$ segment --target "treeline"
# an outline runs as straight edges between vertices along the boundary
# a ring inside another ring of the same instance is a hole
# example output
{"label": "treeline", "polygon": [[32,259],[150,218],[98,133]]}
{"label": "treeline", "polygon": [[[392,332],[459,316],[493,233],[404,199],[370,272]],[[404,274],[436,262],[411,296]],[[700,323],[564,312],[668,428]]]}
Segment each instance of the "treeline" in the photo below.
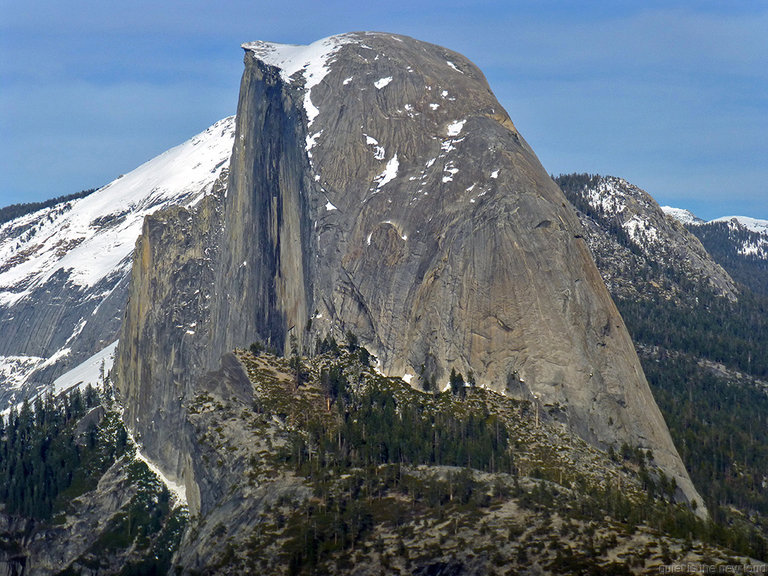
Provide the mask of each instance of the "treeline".
{"label": "treeline", "polygon": [[45,208],[49,208],[58,204],[83,198],[91,194],[98,189],[92,188],[75,193],[58,197],[44,201],[38,202],[13,204],[0,209],[0,225],[9,221]]}
{"label": "treeline", "polygon": [[[736,303],[699,292],[697,307],[679,307],[668,301],[634,301],[615,299],[635,343],[648,352],[640,354],[645,374],[683,460],[713,517],[713,526],[723,528],[733,522],[732,506],[751,515],[756,512],[755,522],[768,532],[768,488],[764,485],[768,459],[768,393],[749,379],[738,380],[717,374],[701,363],[703,359],[715,362],[754,378],[765,379],[768,373],[768,298],[743,290]],[[729,546],[756,557],[765,558],[768,554],[765,537],[752,528],[733,531],[725,540]]]}
{"label": "treeline", "polygon": [[[282,447],[275,449],[275,467],[288,467],[311,483],[316,500],[304,504],[276,501],[276,510],[287,504],[292,515],[281,518],[287,540],[283,547],[289,574],[314,573],[321,563],[336,554],[353,549],[380,525],[393,523],[404,528],[415,519],[461,508],[468,510],[491,505],[502,493],[489,494],[488,486],[476,480],[473,470],[517,474],[509,432],[502,418],[489,412],[478,390],[459,389],[459,374],[453,374],[454,392],[419,392],[401,383],[373,374],[369,367],[373,358],[353,334],[347,334],[345,346],[328,337],[317,342],[313,361],[292,353],[288,366],[293,373],[306,375],[266,391],[253,407],[268,422],[276,411],[297,424]],[[268,558],[260,553],[262,546],[253,547],[251,561],[266,566]],[[262,354],[263,346],[251,346],[253,354]],[[296,414],[288,406],[303,406]]]}
{"label": "treeline", "polygon": [[0,417],[0,500],[4,505],[6,514],[48,520],[57,508],[59,498],[69,489],[88,485],[93,472],[104,469],[113,462],[117,452],[125,448],[127,435],[118,436],[117,445],[100,442],[98,420],[92,422],[82,431],[82,436],[76,435],[78,422],[92,409],[100,403],[99,393],[89,386],[84,393],[77,389],[57,400],[50,395],[36,399],[32,405],[26,400],[18,410],[12,408],[6,418]]}
{"label": "treeline", "polygon": [[753,509],[768,517],[768,489],[763,485],[768,464],[768,394],[757,387],[732,383],[703,368],[693,359],[686,356],[662,354],[658,356],[641,358],[645,372],[656,399],[665,416],[682,458],[688,465],[695,485],[701,488],[711,508],[716,511],[717,507],[733,504],[742,509]]}
{"label": "treeline", "polygon": [[[319,346],[321,367],[304,386],[282,385],[275,389],[292,398],[314,399],[295,414],[282,416],[295,423],[286,444],[277,451],[275,466],[289,468],[307,480],[315,498],[300,504],[287,497],[278,501],[271,512],[285,528],[283,555],[289,574],[313,574],[331,558],[336,558],[336,569],[343,570],[348,554],[384,525],[394,532],[397,541],[389,547],[400,556],[415,524],[428,518],[437,525],[451,518],[480,518],[479,510],[516,498],[520,506],[547,515],[557,510],[562,517],[603,523],[607,515],[630,531],[641,524],[686,541],[697,539],[722,545],[753,557],[764,558],[767,553],[765,539],[756,530],[719,523],[703,522],[683,505],[673,504],[676,482],[648,467],[652,454],[625,444],[611,455],[617,464],[635,469],[646,493],[632,497],[613,484],[601,488],[577,473],[568,489],[558,485],[558,474],[547,468],[530,470],[527,475],[545,481],[523,489],[512,449],[519,442],[496,414],[490,413],[483,400],[483,391],[465,387],[459,392],[459,374],[451,375],[456,384],[453,391],[421,393],[399,383],[364,371],[369,365],[360,362],[360,347],[353,341],[345,349],[328,339]],[[285,406],[284,401],[265,400],[254,407],[264,419],[271,420],[270,405]],[[754,473],[764,463],[761,454],[745,455]],[[257,545],[250,558],[254,566],[269,559],[259,551],[266,546]],[[747,453],[749,442],[737,435],[733,440],[741,444],[737,459]],[[768,428],[764,419],[753,423],[766,435]],[[746,506],[761,505],[759,495],[748,502],[737,500]],[[481,476],[473,470],[504,473],[495,477]],[[743,480],[754,487],[757,475]],[[691,442],[686,458],[694,454],[695,444]],[[672,389],[670,403],[681,392]],[[711,468],[701,467],[701,474],[713,473]],[[717,494],[715,500],[729,498],[728,494]],[[754,441],[768,445],[759,434]],[[696,435],[707,427],[694,428]]]}

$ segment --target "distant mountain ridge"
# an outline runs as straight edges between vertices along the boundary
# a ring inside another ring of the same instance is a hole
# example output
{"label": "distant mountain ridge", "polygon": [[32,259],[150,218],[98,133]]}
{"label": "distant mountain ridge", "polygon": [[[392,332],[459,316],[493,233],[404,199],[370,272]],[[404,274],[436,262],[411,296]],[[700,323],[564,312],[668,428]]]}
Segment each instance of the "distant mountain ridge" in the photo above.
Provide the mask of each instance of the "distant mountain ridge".
{"label": "distant mountain ridge", "polygon": [[666,206],[661,206],[665,213],[689,227],[696,236],[706,236],[706,233],[698,234],[697,230],[701,228],[705,229],[723,229],[727,228],[728,232],[726,241],[733,243],[733,249],[742,256],[751,256],[760,260],[768,260],[768,220],[762,220],[746,216],[724,216],[707,221],[700,218],[688,210]]}
{"label": "distant mountain ridge", "polygon": [[85,197],[96,191],[94,188],[80,191],[80,192],[49,199],[44,201],[12,204],[4,207],[0,207],[0,224],[7,222],[33,212],[59,204]]}
{"label": "distant mountain ridge", "polygon": [[[646,374],[674,438],[697,486],[703,486],[710,510],[718,523],[737,522],[748,516],[756,533],[768,534],[768,485],[764,474],[768,461],[768,428],[764,425],[768,408],[768,324],[768,310],[766,262],[752,248],[763,240],[760,223],[752,219],[728,218],[706,223],[687,210],[659,207],[646,192],[616,177],[572,173],[557,178],[585,227],[590,248],[631,333]],[[648,242],[646,237],[629,233],[623,225],[635,221],[648,222],[643,228],[656,242]],[[619,205],[621,214],[603,209]]]}
{"label": "distant mountain ridge", "polygon": [[698,218],[689,219],[681,211],[665,206],[665,212],[683,223],[702,243],[707,250],[718,263],[725,268],[734,279],[748,287],[757,294],[768,295],[768,221],[744,216],[727,216],[708,221],[704,221]]}
{"label": "distant mountain ridge", "polygon": [[685,225],[690,224],[702,224],[706,222],[703,219],[699,218],[689,210],[685,209],[668,206],[661,206],[662,211],[667,215],[671,216]]}
{"label": "distant mountain ridge", "polygon": [[227,171],[234,133],[234,117],[219,122],[192,139],[164,153],[100,189],[60,201],[15,218],[0,226],[0,392],[0,410],[47,388],[66,371],[99,354],[116,341],[125,303],[132,253],[146,215],[175,204],[192,206],[214,190],[216,183]]}
{"label": "distant mountain ridge", "polygon": [[621,178],[586,174],[559,175],[555,180],[575,208],[587,235],[587,241],[605,281],[613,295],[632,300],[665,299],[676,301],[688,301],[696,296],[691,288],[701,289],[732,300],[736,298],[737,290],[732,278],[707,252],[698,239],[675,219],[668,218],[663,210],[648,193]]}

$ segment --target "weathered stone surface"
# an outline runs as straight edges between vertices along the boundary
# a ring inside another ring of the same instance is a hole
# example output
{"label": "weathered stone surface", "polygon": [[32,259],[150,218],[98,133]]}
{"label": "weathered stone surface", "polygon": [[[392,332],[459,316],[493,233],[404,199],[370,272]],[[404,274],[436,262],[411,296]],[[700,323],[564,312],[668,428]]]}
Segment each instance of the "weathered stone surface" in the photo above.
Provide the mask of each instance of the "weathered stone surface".
{"label": "weathered stone surface", "polygon": [[[0,306],[0,357],[28,357],[40,366],[17,387],[13,377],[7,381],[0,375],[0,406],[9,407],[46,389],[56,378],[116,340],[122,318],[129,277],[124,271],[117,271],[90,288],[83,289],[69,283],[67,273],[60,271],[52,276],[46,283],[33,291],[29,297],[7,307]],[[44,361],[65,350],[66,354],[49,362]]]}
{"label": "weathered stone surface", "polygon": [[[331,42],[321,81],[307,81],[318,71],[317,60],[287,80],[274,65],[273,45],[247,45],[222,235],[209,219],[193,217],[188,234],[173,234],[171,228],[149,219],[136,253],[130,300],[121,337],[118,382],[127,405],[126,420],[147,445],[147,452],[195,492],[190,455],[161,443],[180,430],[179,399],[189,398],[196,385],[191,380],[199,367],[217,370],[221,353],[259,338],[287,351],[291,334],[306,352],[317,337],[351,331],[379,358],[381,370],[389,375],[420,375],[445,385],[452,367],[466,374],[471,370],[480,385],[565,408],[570,429],[591,442],[604,447],[626,443],[652,449],[657,463],[676,479],[686,498],[699,500],[646,383],[629,336],[592,259],[577,218],[492,93],[480,71],[459,54],[405,37],[382,34],[350,34]],[[177,320],[173,313],[189,301],[193,277],[211,307],[193,306]],[[216,266],[201,265],[205,245],[216,251]],[[195,334],[186,335],[184,322],[196,322]]]}
{"label": "weathered stone surface", "polygon": [[210,313],[210,301],[213,297],[214,261],[221,225],[221,189],[201,201],[195,210],[175,207],[146,218],[142,235],[137,242],[125,318],[121,329],[119,350],[114,367],[118,394],[125,408],[124,419],[148,458],[162,464],[164,472],[172,479],[186,484],[190,510],[195,511],[199,508],[199,496],[194,478],[191,455],[194,451],[181,402],[193,392],[195,382],[208,363],[209,348],[205,330]]}
{"label": "weathered stone surface", "polygon": [[[58,574],[69,566],[73,571],[84,567],[79,562],[102,537],[116,517],[126,507],[137,492],[135,484],[129,479],[127,469],[131,462],[130,458],[122,458],[105,472],[95,489],[74,500],[72,504],[73,514],[64,515],[58,524],[10,516],[0,513],[0,532],[5,540],[6,548],[0,552],[0,573],[12,575],[30,574],[44,576]],[[109,569],[101,562],[96,563],[101,569],[98,573],[117,573],[134,551],[115,547],[108,557],[99,559],[110,564]]]}
{"label": "weathered stone surface", "polygon": [[0,224],[0,411],[49,388],[56,378],[73,369],[114,343],[120,330],[128,288],[134,244],[141,231],[144,216],[171,205],[193,206],[208,192],[228,165],[234,134],[234,117],[219,121],[203,132],[84,197],[61,202]]}
{"label": "weathered stone surface", "polygon": [[307,204],[310,197],[309,166],[304,148],[305,134],[301,108],[295,103],[299,94],[284,84],[275,68],[265,65],[246,53],[246,68],[242,79],[225,214],[225,221],[215,281],[217,297],[212,304],[213,331],[212,335],[214,354],[209,368],[214,368],[220,354],[233,348],[260,339],[283,350],[287,342],[289,330],[302,342],[306,322],[310,313],[308,263],[311,257],[309,246],[311,227]]}

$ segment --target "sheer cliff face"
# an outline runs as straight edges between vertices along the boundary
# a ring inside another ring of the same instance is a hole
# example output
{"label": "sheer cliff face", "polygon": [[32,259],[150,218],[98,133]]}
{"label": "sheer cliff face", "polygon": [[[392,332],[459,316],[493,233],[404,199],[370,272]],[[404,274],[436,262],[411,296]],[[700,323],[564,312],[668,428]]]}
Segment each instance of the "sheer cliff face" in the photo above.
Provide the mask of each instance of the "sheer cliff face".
{"label": "sheer cliff face", "polygon": [[311,232],[308,202],[311,196],[307,156],[304,147],[305,134],[303,110],[294,100],[301,95],[283,83],[277,70],[257,60],[248,52],[239,98],[235,144],[233,150],[221,254],[217,270],[216,287],[219,296],[214,303],[213,346],[218,353],[260,339],[281,350],[289,340],[289,332],[302,342],[310,312],[307,268],[311,253],[309,242]]}
{"label": "sheer cliff face", "polygon": [[48,389],[59,376],[100,355],[118,339],[126,301],[136,239],[141,232],[145,216],[174,205],[192,206],[208,193],[228,166],[234,135],[234,117],[218,122],[203,132],[84,197],[65,201],[0,224],[0,411]]}
{"label": "sheer cliff face", "polygon": [[[605,445],[625,442],[653,449],[656,461],[674,477],[689,499],[697,497],[649,390],[625,327],[593,262],[572,210],[491,92],[480,70],[459,54],[405,37],[382,34],[351,34],[320,41],[308,47],[247,43],[223,228],[212,270],[210,311],[200,315],[195,336],[207,369],[216,370],[221,353],[259,338],[286,350],[291,334],[306,351],[316,337],[353,331],[379,359],[382,372],[416,382],[421,375],[445,385],[452,367],[466,374],[471,370],[481,386],[565,407],[569,426],[586,440]],[[164,403],[172,400],[167,375],[151,382],[134,370],[135,384],[119,376],[127,401],[164,390]],[[144,360],[135,353],[142,336],[127,341],[121,336],[120,352],[123,371]],[[142,345],[179,336],[157,330]],[[152,315],[132,300],[128,314]],[[129,422],[138,432],[149,431],[149,423]]]}

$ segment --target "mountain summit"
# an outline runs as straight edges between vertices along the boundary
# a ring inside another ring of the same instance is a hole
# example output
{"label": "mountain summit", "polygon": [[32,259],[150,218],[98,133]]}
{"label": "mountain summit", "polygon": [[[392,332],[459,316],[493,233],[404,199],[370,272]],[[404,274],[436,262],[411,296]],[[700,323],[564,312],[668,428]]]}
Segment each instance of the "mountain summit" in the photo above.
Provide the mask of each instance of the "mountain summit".
{"label": "mountain summit", "polygon": [[[624,444],[652,450],[656,464],[675,480],[684,499],[699,501],[650,392],[628,334],[593,261],[578,219],[491,91],[481,71],[460,54],[406,37],[380,33],[352,33],[325,39],[304,47],[259,42],[244,44],[245,59],[226,194],[211,194],[193,210],[172,209],[147,218],[135,254],[129,298],[116,361],[117,384],[125,406],[125,421],[168,476],[185,482],[192,514],[211,506],[209,473],[196,456],[183,406],[203,387],[227,377],[240,395],[249,393],[233,364],[219,365],[222,354],[257,341],[286,353],[313,353],[316,341],[352,334],[378,358],[380,372],[426,387],[445,387],[453,370],[472,376],[480,386],[535,402],[544,411],[559,415],[565,428],[602,448]],[[180,437],[180,445],[170,446],[167,437]]]}

